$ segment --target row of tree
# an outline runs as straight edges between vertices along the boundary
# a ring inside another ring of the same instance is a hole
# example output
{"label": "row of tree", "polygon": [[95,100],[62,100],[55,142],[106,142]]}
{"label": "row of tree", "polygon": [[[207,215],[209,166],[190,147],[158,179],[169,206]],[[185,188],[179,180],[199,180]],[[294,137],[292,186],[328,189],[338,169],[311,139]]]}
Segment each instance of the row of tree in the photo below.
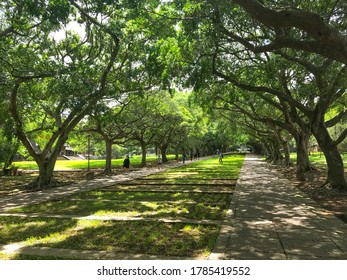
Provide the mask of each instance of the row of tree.
{"label": "row of tree", "polygon": [[160,5],[155,1],[147,1],[140,3],[129,1],[118,2],[90,1],[1,1],[1,30],[0,37],[2,66],[1,71],[1,113],[6,117],[1,120],[1,139],[7,139],[2,147],[8,164],[21,142],[30,157],[35,160],[39,168],[39,176],[32,185],[43,187],[56,183],[53,176],[54,166],[62,148],[73,132],[95,132],[102,136],[106,149],[106,172],[111,172],[111,150],[113,144],[140,145],[142,152],[142,164],[146,165],[146,157],[148,145],[153,145],[160,149],[164,163],[166,159],[166,152],[169,146],[174,147],[177,153],[189,148],[193,152],[207,153],[217,148],[216,141],[220,133],[211,132],[215,137],[214,141],[204,141],[204,133],[208,131],[206,118],[202,115],[202,110],[189,108],[187,94],[181,94],[175,100],[171,80],[174,70],[169,68],[168,62],[175,58],[175,51],[167,35],[175,35],[175,28],[159,17],[156,11]]}
{"label": "row of tree", "polygon": [[[155,147],[162,158],[163,163],[167,162],[167,152],[170,147],[175,153],[178,159],[179,153],[200,154],[210,154],[223,146],[220,143],[220,138],[217,133],[218,129],[212,127],[210,121],[199,107],[189,105],[189,93],[180,92],[171,94],[164,91],[156,91],[148,90],[140,96],[131,94],[126,96],[120,103],[119,99],[116,104],[109,105],[100,103],[93,111],[90,115],[88,121],[81,123],[77,130],[85,132],[91,132],[96,133],[101,136],[105,144],[106,150],[106,172],[111,173],[112,147],[115,143],[126,147],[133,146],[139,146],[141,151],[142,159],[142,166],[146,166],[146,157],[149,147]],[[209,129],[215,135],[213,145],[204,139],[204,135]],[[233,144],[228,138],[227,140],[228,147]]]}
{"label": "row of tree", "polygon": [[[36,1],[32,0],[1,1],[0,57],[1,108],[3,134],[16,136],[39,167],[40,175],[35,183],[40,186],[52,184],[55,161],[71,133],[79,125],[85,131],[97,131],[105,140],[108,158],[106,170],[110,168],[110,149],[114,143],[135,142],[141,145],[144,165],[147,145],[154,145],[161,149],[164,157],[168,145],[183,145],[183,140],[196,142],[189,147],[206,146],[215,147],[216,138],[222,139],[220,143],[231,141],[236,128],[242,126],[269,154],[272,160],[278,160],[282,146],[289,164],[288,140],[294,138],[297,149],[297,169],[299,177],[312,167],[308,158],[308,141],[313,134],[327,160],[328,168],[327,182],[334,188],[347,188],[343,163],[337,147],[347,136],[347,129],[343,128],[340,134],[333,138],[328,128],[346,123],[346,73],[347,49],[345,1],[314,1],[200,0],[143,1],[63,0]],[[211,120],[225,117],[214,125],[222,125],[217,134],[202,128],[200,113],[182,105],[187,99],[172,101],[171,96],[175,88],[188,88],[194,91],[196,101],[212,111]]]}
{"label": "row of tree", "polygon": [[[312,134],[326,158],[328,169],[326,184],[334,188],[346,189],[347,185],[344,173],[343,163],[338,147],[347,136],[346,119],[347,113],[346,78],[347,38],[345,33],[346,23],[346,1],[269,1],[243,0],[237,1],[220,0],[212,1],[193,1],[185,1],[185,19],[192,19],[180,22],[181,30],[179,41],[183,49],[188,51],[182,55],[191,58],[195,61],[187,66],[193,74],[187,82],[194,86],[197,97],[203,105],[220,110],[227,118],[232,119],[237,114],[243,114],[242,124],[248,128],[253,137],[260,141],[272,160],[278,160],[281,156],[280,149],[284,149],[288,165],[289,162],[288,140],[295,139],[297,151],[297,172],[299,178],[303,178],[304,172],[312,169],[308,156],[309,140]],[[332,137],[330,128],[338,126],[341,133]],[[182,1],[176,3],[181,6]]]}

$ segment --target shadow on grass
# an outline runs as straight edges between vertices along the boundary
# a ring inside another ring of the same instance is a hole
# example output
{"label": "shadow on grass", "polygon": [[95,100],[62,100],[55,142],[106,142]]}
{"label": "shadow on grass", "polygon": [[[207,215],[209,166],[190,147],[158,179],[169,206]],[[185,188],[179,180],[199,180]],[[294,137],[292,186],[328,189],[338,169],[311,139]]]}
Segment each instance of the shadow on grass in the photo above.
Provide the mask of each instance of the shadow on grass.
{"label": "shadow on grass", "polygon": [[76,220],[67,219],[41,218],[33,218],[11,217],[0,217],[0,244],[5,244],[21,242],[26,241],[33,238],[38,239],[43,238],[50,235],[58,234],[71,228],[76,226],[77,222]]}
{"label": "shadow on grass", "polygon": [[165,218],[181,218],[201,220],[205,219],[212,220],[223,220],[227,206],[227,203],[214,205],[201,203],[192,204],[182,203],[148,202],[140,201],[124,202],[102,201],[87,201],[83,200],[77,201],[64,200],[66,201],[53,202],[30,206],[22,208],[16,211],[26,214],[33,213],[39,213],[42,215],[72,215],[73,217],[82,216],[81,218],[89,216],[102,216],[106,219],[109,217],[119,216],[120,217]]}
{"label": "shadow on grass", "polygon": [[210,226],[182,224],[135,222],[94,221],[92,226],[85,221],[83,227],[62,242],[46,242],[43,246],[58,248],[72,248],[78,250],[101,250],[111,252],[138,253],[143,254],[175,256],[195,256],[207,254],[211,252],[217,236],[219,228],[218,226]]}

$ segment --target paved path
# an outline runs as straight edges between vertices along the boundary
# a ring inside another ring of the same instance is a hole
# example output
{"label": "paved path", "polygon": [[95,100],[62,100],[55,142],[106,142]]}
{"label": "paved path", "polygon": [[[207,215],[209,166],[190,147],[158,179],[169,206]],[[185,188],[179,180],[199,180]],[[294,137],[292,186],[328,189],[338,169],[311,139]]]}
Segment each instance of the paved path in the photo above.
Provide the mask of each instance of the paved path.
{"label": "paved path", "polygon": [[270,170],[265,162],[250,155],[246,157],[228,214],[222,225],[221,231],[210,259],[334,259],[347,259],[347,225],[333,215],[328,211],[323,209],[304,193],[299,190],[288,180],[282,177],[274,170]]}

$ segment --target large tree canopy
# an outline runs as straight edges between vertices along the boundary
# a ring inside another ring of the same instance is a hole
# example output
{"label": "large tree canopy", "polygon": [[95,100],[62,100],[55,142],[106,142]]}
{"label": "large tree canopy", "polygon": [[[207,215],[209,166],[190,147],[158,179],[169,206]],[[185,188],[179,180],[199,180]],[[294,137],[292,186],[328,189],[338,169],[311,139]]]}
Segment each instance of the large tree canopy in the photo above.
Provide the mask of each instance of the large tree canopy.
{"label": "large tree canopy", "polygon": [[[329,167],[327,181],[334,187],[346,187],[343,164],[337,145],[346,137],[347,129],[335,140],[330,137],[327,127],[334,125],[340,120],[346,117],[346,109],[341,107],[336,116],[328,122],[325,116],[327,112],[345,99],[346,86],[345,50],[343,46],[345,41],[344,28],[346,21],[345,14],[341,12],[345,4],[340,1],[333,1],[313,3],[303,3],[303,1],[292,1],[289,8],[287,1],[204,1],[202,6],[200,1],[188,1],[177,3],[184,12],[184,17],[179,20],[180,29],[177,36],[184,54],[190,74],[188,81],[199,92],[209,91],[214,98],[219,93],[210,90],[213,83],[230,83],[235,87],[228,93],[235,96],[227,99],[240,106],[241,99],[236,98],[238,93],[244,95],[247,101],[256,95],[261,98],[253,106],[255,107],[265,101],[283,114],[282,122],[275,125],[289,131],[297,139],[308,139],[310,132],[314,135],[325,154]],[[254,110],[250,113],[256,116],[257,112]],[[301,131],[307,131],[305,137]]]}
{"label": "large tree canopy", "polygon": [[[346,121],[346,73],[347,49],[345,1],[231,0],[112,1],[90,0],[36,1],[0,1],[0,81],[2,98],[1,111],[9,105],[12,121],[5,122],[12,134],[17,136],[40,167],[39,185],[51,184],[55,161],[70,132],[89,114],[93,114],[100,133],[108,144],[108,148],[119,139],[141,145],[144,165],[147,145],[156,145],[164,154],[168,146],[195,153],[199,150],[226,149],[226,142],[237,142],[229,129],[220,129],[228,123],[234,128],[242,125],[247,133],[266,142],[263,146],[272,152],[275,158],[280,157],[280,145],[286,145],[290,137],[294,137],[298,150],[298,170],[303,172],[311,168],[308,159],[308,141],[312,133],[326,156],[329,167],[327,181],[334,187],[346,187],[343,164],[338,148],[346,137],[347,131],[341,124]],[[188,106],[182,106],[185,101],[167,97],[184,88],[195,91],[196,100],[205,108],[214,109],[207,114]],[[126,93],[133,96],[126,110],[120,113],[117,107]],[[235,123],[234,112],[241,113]]]}

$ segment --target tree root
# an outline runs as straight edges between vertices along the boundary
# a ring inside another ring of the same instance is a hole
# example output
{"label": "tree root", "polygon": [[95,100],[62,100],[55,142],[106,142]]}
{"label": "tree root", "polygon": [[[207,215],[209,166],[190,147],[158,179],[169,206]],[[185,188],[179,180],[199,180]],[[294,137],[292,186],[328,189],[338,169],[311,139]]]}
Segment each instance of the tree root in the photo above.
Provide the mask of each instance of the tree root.
{"label": "tree root", "polygon": [[297,170],[296,174],[296,178],[297,180],[302,182],[306,181],[306,178],[304,173],[302,172],[298,172]]}
{"label": "tree root", "polygon": [[289,162],[283,162],[282,165],[283,168],[292,167],[293,167],[293,163],[291,161]]}
{"label": "tree root", "polygon": [[28,191],[36,191],[53,188],[61,186],[68,184],[67,182],[59,182],[59,181],[55,179],[51,179],[49,182],[45,182],[41,181],[39,177],[32,182],[26,185],[25,188]]}
{"label": "tree root", "polygon": [[327,190],[331,190],[335,192],[336,193],[341,193],[339,194],[347,192],[347,186],[342,184],[343,185],[333,186],[328,180],[327,178],[324,183],[319,186],[319,189],[323,189],[323,188]]}

